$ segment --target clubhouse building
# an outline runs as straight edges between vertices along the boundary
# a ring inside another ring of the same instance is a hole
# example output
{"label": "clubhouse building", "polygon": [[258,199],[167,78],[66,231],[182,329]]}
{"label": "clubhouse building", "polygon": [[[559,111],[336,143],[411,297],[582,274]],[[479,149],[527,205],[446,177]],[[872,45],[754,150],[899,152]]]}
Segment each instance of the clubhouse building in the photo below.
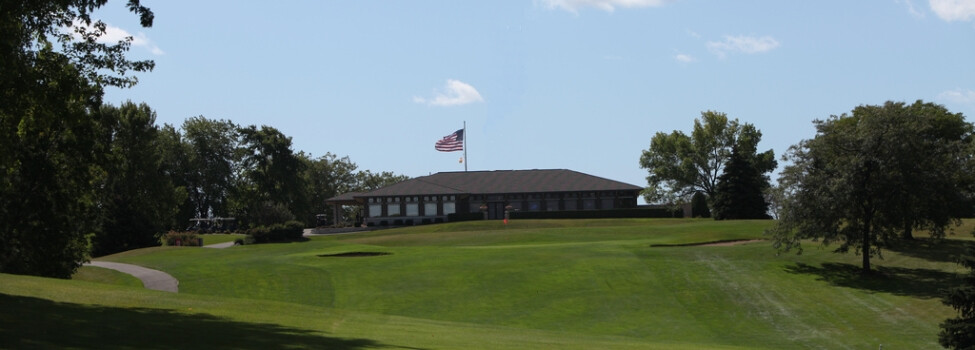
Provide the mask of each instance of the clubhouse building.
{"label": "clubhouse building", "polygon": [[371,226],[410,225],[433,223],[448,221],[448,215],[483,215],[487,219],[503,219],[505,211],[567,211],[635,208],[642,187],[565,169],[526,170],[443,172],[411,179],[369,192],[349,193],[328,199],[326,203],[333,206],[335,218],[341,218],[342,206],[360,206],[363,224]]}

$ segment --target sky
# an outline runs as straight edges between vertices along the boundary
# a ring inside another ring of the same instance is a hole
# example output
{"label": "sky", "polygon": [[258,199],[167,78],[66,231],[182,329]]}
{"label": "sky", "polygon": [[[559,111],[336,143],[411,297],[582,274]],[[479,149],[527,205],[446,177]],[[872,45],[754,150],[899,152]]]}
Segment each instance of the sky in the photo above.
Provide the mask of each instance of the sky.
{"label": "sky", "polygon": [[146,102],[157,112],[157,123],[179,126],[188,118],[228,119],[240,125],[269,125],[292,137],[294,149],[317,157],[328,153],[348,157],[362,169],[393,172],[414,177],[445,171],[463,171],[462,152],[435,152],[433,143],[466,125],[468,170],[569,169],[645,187],[647,172],[638,162],[655,132],[690,131],[702,111],[713,110],[756,126],[763,134],[759,150],[773,149],[778,158],[792,145],[816,135],[812,121],[849,112],[858,105],[880,105],[886,101],[935,102],[975,120],[975,0],[759,1],[635,0],[407,1],[224,1],[142,0],[156,15],[152,28],[140,28],[137,16],[126,11],[122,0],[115,0],[94,14],[110,25],[110,35],[135,37],[129,58],[155,60],[155,71],[137,75],[141,82],[131,89],[108,89],[105,103]]}

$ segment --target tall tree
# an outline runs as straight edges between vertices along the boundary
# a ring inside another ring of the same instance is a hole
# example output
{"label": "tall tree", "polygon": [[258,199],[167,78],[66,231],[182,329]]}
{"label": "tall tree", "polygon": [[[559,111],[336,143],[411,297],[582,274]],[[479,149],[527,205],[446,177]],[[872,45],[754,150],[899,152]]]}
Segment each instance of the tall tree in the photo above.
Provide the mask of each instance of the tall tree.
{"label": "tall tree", "polygon": [[393,172],[385,171],[374,173],[368,170],[357,172],[356,177],[356,182],[351,191],[360,192],[371,191],[400,182],[410,179],[405,175],[397,175]]}
{"label": "tall tree", "polygon": [[307,203],[303,174],[305,165],[291,148],[291,139],[273,127],[265,126],[258,128],[254,125],[239,129],[243,151],[241,161],[243,175],[239,180],[236,191],[242,201],[239,206],[244,218],[262,209],[256,205],[275,204],[283,206],[293,215],[305,222],[314,220]]}
{"label": "tall tree", "polygon": [[[797,249],[800,253],[802,239],[820,238],[824,245],[839,243],[838,252],[857,251],[862,257],[862,270],[866,273],[871,270],[870,258],[881,253],[882,248],[899,240],[905,225],[928,228],[935,236],[943,236],[946,228],[962,210],[945,210],[961,206],[972,193],[972,180],[971,127],[960,114],[953,114],[952,119],[963,124],[959,129],[964,131],[948,138],[939,132],[929,132],[932,126],[942,123],[939,118],[923,114],[904,113],[905,104],[889,102],[882,106],[861,106],[854,109],[851,115],[831,116],[828,120],[815,122],[817,133],[813,139],[803,141],[791,148],[785,158],[793,163],[784,170],[779,182],[787,194],[780,219],[769,231],[774,240],[773,246],[782,251]],[[906,171],[917,166],[917,171]]]}
{"label": "tall tree", "polygon": [[178,198],[170,179],[163,173],[162,156],[160,145],[159,129],[155,125],[155,113],[147,105],[128,102],[117,108],[109,105],[101,107],[97,113],[106,133],[104,142],[107,146],[105,168],[107,174],[102,193],[101,207],[105,210],[105,218],[100,230],[93,239],[93,253],[97,256],[141,247],[158,245],[160,233],[171,224]]}
{"label": "tall tree", "polygon": [[[93,11],[105,4],[105,0],[80,0],[42,1],[4,1],[0,13],[0,114],[0,195],[0,272],[68,278],[88,256],[87,236],[98,228],[100,216],[96,184],[106,175],[99,165],[99,155],[92,151],[97,148],[97,122],[90,114],[100,105],[104,86],[129,87],[138,82],[135,77],[125,75],[131,71],[150,71],[154,64],[150,61],[131,61],[124,58],[133,38],[113,43],[103,43],[105,24],[91,17]],[[153,13],[136,0],[128,0],[129,9],[139,15],[144,28],[152,25]]]}
{"label": "tall tree", "polygon": [[101,192],[100,206],[104,211],[104,221],[92,240],[93,255],[100,256],[137,248],[159,245],[161,233],[172,224],[179,198],[170,178],[163,172],[163,160],[160,145],[159,129],[155,124],[156,115],[148,105],[128,102],[117,108],[107,104],[97,111],[104,133],[107,159],[104,165],[106,172],[105,182]]}
{"label": "tall tree", "polygon": [[648,186],[644,192],[647,201],[653,203],[671,203],[679,201],[698,191],[704,192],[709,198],[713,198],[718,179],[731,153],[732,147],[738,147],[740,152],[763,174],[773,171],[777,165],[772,149],[758,154],[757,147],[761,139],[761,133],[751,123],[739,124],[737,119],[729,121],[725,113],[711,111],[701,112],[701,118],[695,120],[692,132],[689,136],[680,131],[675,131],[670,134],[659,132],[652,137],[650,148],[643,151],[640,161],[641,168],[648,169]]}
{"label": "tall tree", "polygon": [[193,204],[196,216],[203,218],[229,215],[228,198],[236,180],[240,175],[239,161],[242,152],[239,146],[238,126],[228,120],[211,120],[202,116],[186,119],[183,125],[183,139],[189,146],[190,151],[188,159],[190,171],[186,174],[187,192],[190,200]]}
{"label": "tall tree", "polygon": [[344,193],[353,192],[357,182],[356,175],[357,165],[350,160],[347,156],[340,158],[331,153],[327,153],[323,156],[310,160],[307,155],[301,154],[301,158],[305,165],[304,179],[309,197],[309,203],[312,213],[325,214],[329,222],[334,222],[333,212],[326,207],[325,200]]}
{"label": "tall tree", "polygon": [[716,186],[713,201],[715,220],[768,219],[768,205],[763,194],[770,186],[767,178],[760,173],[747,158],[743,157],[737,146],[733,148],[732,153]]}
{"label": "tall tree", "polygon": [[159,133],[159,142],[160,156],[162,157],[161,172],[169,178],[179,199],[177,204],[178,209],[169,227],[179,229],[188,227],[191,219],[198,216],[197,207],[190,198],[188,190],[191,185],[191,178],[196,178],[196,169],[191,168],[191,155],[193,151],[192,145],[185,141],[179,130],[172,125],[164,124]]}

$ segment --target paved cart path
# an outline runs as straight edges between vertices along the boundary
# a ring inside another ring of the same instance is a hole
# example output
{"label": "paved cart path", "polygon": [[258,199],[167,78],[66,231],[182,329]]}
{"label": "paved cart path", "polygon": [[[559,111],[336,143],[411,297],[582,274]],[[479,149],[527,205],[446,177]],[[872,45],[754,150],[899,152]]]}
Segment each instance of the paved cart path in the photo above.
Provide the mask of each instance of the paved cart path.
{"label": "paved cart path", "polygon": [[129,274],[141,280],[146,289],[150,289],[171,292],[178,292],[178,281],[172,276],[162,271],[151,269],[136,265],[121,263],[101,261],[93,261],[84,265],[107,268]]}

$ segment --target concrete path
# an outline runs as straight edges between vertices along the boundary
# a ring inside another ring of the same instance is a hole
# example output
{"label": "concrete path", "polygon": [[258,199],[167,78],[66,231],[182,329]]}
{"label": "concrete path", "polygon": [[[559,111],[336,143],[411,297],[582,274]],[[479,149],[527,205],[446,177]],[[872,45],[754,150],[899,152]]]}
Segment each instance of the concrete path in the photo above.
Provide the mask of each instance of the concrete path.
{"label": "concrete path", "polygon": [[224,243],[219,243],[202,246],[205,248],[212,248],[219,249],[228,248],[234,246],[234,242],[222,242]]}
{"label": "concrete path", "polygon": [[129,274],[139,279],[143,282],[145,288],[155,290],[171,292],[178,292],[178,281],[172,276],[167,273],[157,270],[151,269],[136,265],[112,262],[98,261],[93,261],[84,265],[107,268]]}

